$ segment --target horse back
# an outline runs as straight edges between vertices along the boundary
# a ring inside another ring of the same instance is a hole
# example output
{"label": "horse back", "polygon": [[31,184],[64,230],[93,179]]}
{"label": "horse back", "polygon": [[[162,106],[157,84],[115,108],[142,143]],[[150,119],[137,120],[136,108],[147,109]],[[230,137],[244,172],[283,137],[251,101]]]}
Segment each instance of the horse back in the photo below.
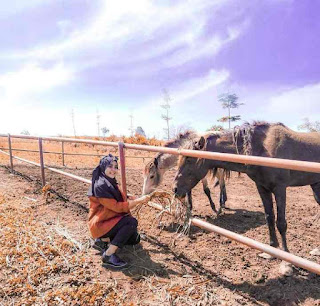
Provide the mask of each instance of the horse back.
{"label": "horse back", "polygon": [[271,126],[267,132],[264,141],[264,147],[266,151],[266,155],[271,157],[315,162],[320,162],[320,133],[301,133],[293,131],[283,126]]}

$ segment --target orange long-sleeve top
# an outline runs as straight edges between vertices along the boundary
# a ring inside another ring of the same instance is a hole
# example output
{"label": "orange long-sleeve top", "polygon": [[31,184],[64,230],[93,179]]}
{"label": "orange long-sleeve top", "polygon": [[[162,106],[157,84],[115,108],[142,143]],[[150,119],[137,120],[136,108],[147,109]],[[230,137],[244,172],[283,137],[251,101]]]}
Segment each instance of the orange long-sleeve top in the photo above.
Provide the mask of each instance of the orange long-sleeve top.
{"label": "orange long-sleeve top", "polygon": [[88,223],[89,229],[91,233],[92,238],[96,239],[104,235],[110,231],[120,220],[124,216],[130,213],[129,206],[128,202],[118,202],[114,199],[108,198],[101,198],[90,196],[89,199],[89,212]]}

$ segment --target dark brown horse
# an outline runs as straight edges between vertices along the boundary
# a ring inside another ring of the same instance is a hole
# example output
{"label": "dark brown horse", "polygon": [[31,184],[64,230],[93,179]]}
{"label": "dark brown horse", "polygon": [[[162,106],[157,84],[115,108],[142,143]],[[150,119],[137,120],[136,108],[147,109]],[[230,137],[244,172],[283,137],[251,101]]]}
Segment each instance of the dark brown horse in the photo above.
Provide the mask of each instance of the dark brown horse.
{"label": "dark brown horse", "polygon": [[[286,188],[290,186],[298,186],[311,185],[316,202],[320,204],[320,174],[258,166],[241,164],[237,163],[187,157],[182,157],[179,162],[179,168],[175,179],[174,188],[175,194],[179,197],[183,197],[190,190],[206,175],[208,171],[214,168],[223,168],[234,171],[246,173],[256,184],[260,196],[263,203],[270,236],[270,245],[277,248],[279,244],[276,236],[272,194],[274,194],[277,208],[277,227],[281,235],[283,250],[288,251],[286,239],[287,224],[285,215],[286,205]],[[262,122],[257,122],[252,124],[247,123],[240,127],[228,132],[213,134],[207,137],[202,137],[191,145],[189,149],[201,150],[214,152],[241,154],[316,162],[320,162],[320,133],[299,133],[289,129],[281,123],[275,124],[270,124]]]}
{"label": "dark brown horse", "polygon": [[[159,186],[163,179],[165,172],[170,169],[176,166],[178,161],[178,156],[170,154],[163,153],[159,153],[145,166],[144,173],[144,181],[142,193],[143,195],[148,194],[152,192]],[[220,206],[219,211],[216,210],[215,205],[211,197],[211,193],[209,188],[207,179],[205,177],[201,180],[202,182],[204,192],[207,196],[209,200],[212,210],[219,214],[224,207],[225,209],[225,203],[227,200],[227,196],[225,184],[225,178],[230,176],[230,172],[223,169],[215,169],[211,174],[216,177],[217,181],[215,185],[220,184]],[[179,134],[175,139],[168,141],[165,145],[165,147],[174,148],[182,148],[190,145],[194,139],[199,139],[199,135],[191,131],[187,131],[187,132]],[[192,199],[191,190],[187,194],[187,201],[189,209],[192,210]]]}

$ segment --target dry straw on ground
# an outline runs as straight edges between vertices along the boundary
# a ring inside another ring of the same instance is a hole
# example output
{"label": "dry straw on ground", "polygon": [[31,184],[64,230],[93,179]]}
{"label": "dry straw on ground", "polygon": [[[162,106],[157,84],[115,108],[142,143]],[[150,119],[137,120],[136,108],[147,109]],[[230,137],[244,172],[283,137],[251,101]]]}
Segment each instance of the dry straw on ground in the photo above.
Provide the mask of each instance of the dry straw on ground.
{"label": "dry straw on ground", "polygon": [[11,201],[10,205],[2,203],[0,209],[1,236],[0,243],[0,304],[6,305],[57,304],[75,304],[102,304],[111,299],[115,304],[118,298],[112,282],[102,284],[90,281],[95,278],[88,268],[89,263],[86,254],[89,245],[84,245],[58,223],[50,226],[37,222],[34,214],[36,205],[29,207],[20,202],[13,206]]}

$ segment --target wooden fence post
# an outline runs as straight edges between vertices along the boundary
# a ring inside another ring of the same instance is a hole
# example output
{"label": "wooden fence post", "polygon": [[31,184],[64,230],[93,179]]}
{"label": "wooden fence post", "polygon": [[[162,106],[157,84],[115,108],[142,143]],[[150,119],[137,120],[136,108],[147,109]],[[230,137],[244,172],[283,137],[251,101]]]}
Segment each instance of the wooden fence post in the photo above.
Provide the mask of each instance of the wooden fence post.
{"label": "wooden fence post", "polygon": [[13,172],[13,161],[12,152],[11,141],[11,137],[9,133],[8,136],[8,140],[9,154],[10,164],[11,172]]}
{"label": "wooden fence post", "polygon": [[120,161],[121,179],[121,184],[122,190],[125,196],[124,201],[127,201],[127,189],[126,180],[125,163],[125,158],[124,147],[124,143],[120,142],[118,142],[119,155]]}
{"label": "wooden fence post", "polygon": [[42,144],[42,139],[41,137],[37,140],[39,140],[39,146],[40,162],[41,173],[42,183],[43,188],[46,184],[45,178],[44,165],[43,151]]}
{"label": "wooden fence post", "polygon": [[64,141],[62,141],[62,162],[63,166],[65,166],[64,153]]}

